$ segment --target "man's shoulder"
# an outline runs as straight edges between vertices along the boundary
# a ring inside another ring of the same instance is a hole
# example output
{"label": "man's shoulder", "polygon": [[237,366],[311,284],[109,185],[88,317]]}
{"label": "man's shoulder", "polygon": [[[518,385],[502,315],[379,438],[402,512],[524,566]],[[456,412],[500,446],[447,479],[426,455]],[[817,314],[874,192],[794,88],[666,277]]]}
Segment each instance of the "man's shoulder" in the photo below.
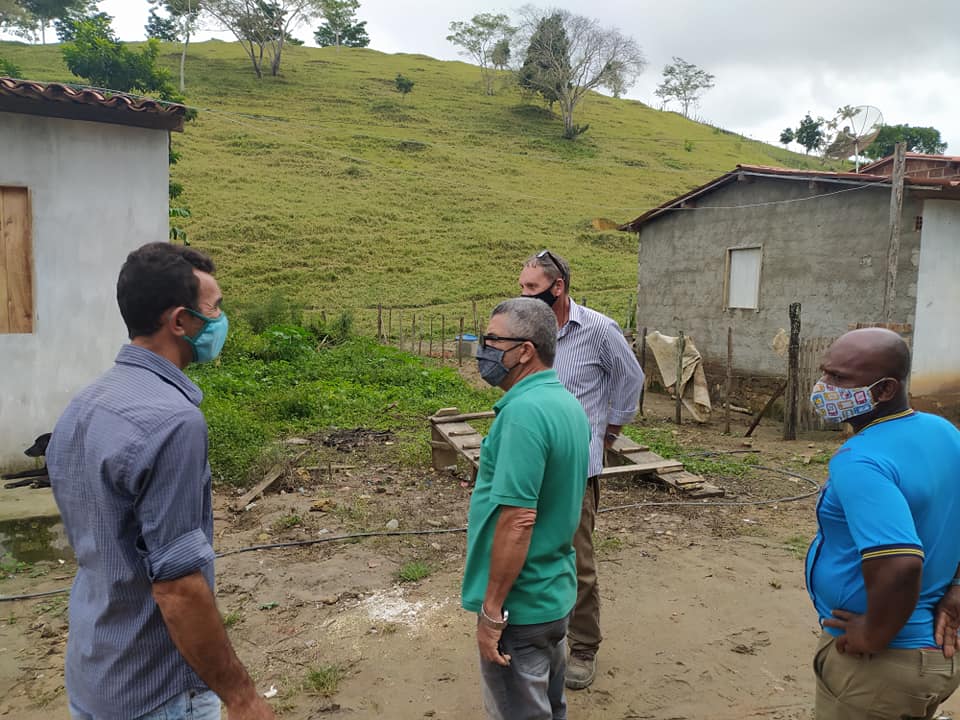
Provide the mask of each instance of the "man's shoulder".
{"label": "man's shoulder", "polygon": [[68,420],[93,419],[108,422],[112,419],[120,425],[148,434],[168,425],[193,425],[198,422],[205,422],[202,412],[179,390],[154,373],[144,368],[124,365],[115,365],[79,392],[70,403],[63,417]]}
{"label": "man's shoulder", "polygon": [[579,322],[586,327],[596,328],[619,327],[618,323],[610,317],[594,309],[582,305],[578,305]]}

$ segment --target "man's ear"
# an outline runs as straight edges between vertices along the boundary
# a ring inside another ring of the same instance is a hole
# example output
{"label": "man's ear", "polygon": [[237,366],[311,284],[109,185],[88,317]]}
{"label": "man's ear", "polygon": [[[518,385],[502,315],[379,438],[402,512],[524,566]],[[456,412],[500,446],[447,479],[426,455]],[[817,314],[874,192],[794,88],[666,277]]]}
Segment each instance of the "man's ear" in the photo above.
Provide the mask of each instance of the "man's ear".
{"label": "man's ear", "polygon": [[183,322],[188,315],[186,308],[181,306],[170,309],[166,314],[162,324],[167,325],[171,333],[176,336],[183,336],[187,334],[187,330],[184,326]]}
{"label": "man's ear", "polygon": [[889,377],[882,380],[875,389],[877,402],[887,402],[895,398],[899,392],[902,385],[901,381]]}
{"label": "man's ear", "polygon": [[522,345],[521,351],[523,354],[521,357],[521,363],[526,364],[534,361],[537,356],[537,350],[531,341],[527,341]]}
{"label": "man's ear", "polygon": [[554,287],[557,287],[559,291],[558,297],[564,293],[567,290],[565,281],[564,281],[563,277],[558,277],[554,282]]}

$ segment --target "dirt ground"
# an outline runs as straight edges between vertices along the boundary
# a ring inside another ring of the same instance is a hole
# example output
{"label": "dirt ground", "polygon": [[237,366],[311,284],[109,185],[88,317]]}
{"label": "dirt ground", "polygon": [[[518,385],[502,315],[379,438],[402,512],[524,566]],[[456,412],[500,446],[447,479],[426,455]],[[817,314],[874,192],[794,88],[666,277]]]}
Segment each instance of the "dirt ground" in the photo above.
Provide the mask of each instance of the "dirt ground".
{"label": "dirt ground", "polygon": [[[342,541],[229,555],[217,561],[218,601],[238,652],[282,717],[297,720],[329,718],[482,718],[473,617],[459,608],[459,586],[464,554],[464,533],[435,533],[464,526],[470,488],[455,473],[411,470],[391,461],[392,437],[360,432],[311,437],[299,467],[285,478],[283,494],[272,494],[240,513],[232,511],[228,492],[216,496],[216,546],[219,553],[257,544],[325,538],[397,523],[400,530],[425,530],[436,534]],[[813,681],[809,664],[819,630],[804,587],[803,554],[815,527],[813,498],[765,505],[651,505],[600,514],[597,531],[604,634],[596,682],[589,690],[567,693],[571,719],[733,719],[758,717],[791,720],[812,718]],[[66,597],[62,596],[0,604],[0,715],[21,720],[46,720],[67,715],[62,683]],[[841,440],[833,433],[786,443],[778,440],[779,425],[765,420],[752,444],[765,466],[785,467],[822,481],[827,468],[823,461]],[[812,488],[807,482],[754,470],[745,478],[712,477],[727,490],[726,502],[800,495]],[[675,430],[684,447],[744,451],[742,436],[749,418],[735,414],[732,436],[721,435],[719,418],[705,426],[686,424]],[[51,590],[69,583],[72,565],[54,562],[0,582],[0,595]],[[600,501],[604,507],[683,500],[659,488],[633,481],[605,485]],[[664,396],[650,396],[641,423],[666,428],[673,408]],[[960,711],[960,699],[945,708]]]}

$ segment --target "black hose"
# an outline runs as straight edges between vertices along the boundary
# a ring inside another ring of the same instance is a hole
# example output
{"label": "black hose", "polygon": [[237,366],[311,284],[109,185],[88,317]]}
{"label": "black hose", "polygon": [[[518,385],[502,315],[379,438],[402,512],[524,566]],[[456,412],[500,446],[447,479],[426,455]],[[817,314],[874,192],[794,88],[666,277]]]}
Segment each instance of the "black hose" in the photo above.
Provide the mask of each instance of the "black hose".
{"label": "black hose", "polygon": [[[821,485],[815,480],[791,471],[758,465],[750,465],[754,468],[778,473],[802,480],[813,485],[814,489],[804,494],[768,500],[744,501],[728,501],[706,500],[700,502],[682,501],[643,502],[598,509],[598,514],[642,507],[669,507],[757,506],[799,501],[819,493]],[[333,536],[315,539],[264,544],[244,547],[217,553],[217,558],[249,552],[265,550],[307,546],[330,542],[376,537],[413,536],[460,533],[466,532],[467,528],[455,528],[424,530],[368,532]],[[11,596],[0,596],[0,602],[22,601],[66,593],[70,592],[70,587],[49,591]],[[719,451],[706,453],[701,455],[731,454],[745,451],[731,451],[724,453]]]}

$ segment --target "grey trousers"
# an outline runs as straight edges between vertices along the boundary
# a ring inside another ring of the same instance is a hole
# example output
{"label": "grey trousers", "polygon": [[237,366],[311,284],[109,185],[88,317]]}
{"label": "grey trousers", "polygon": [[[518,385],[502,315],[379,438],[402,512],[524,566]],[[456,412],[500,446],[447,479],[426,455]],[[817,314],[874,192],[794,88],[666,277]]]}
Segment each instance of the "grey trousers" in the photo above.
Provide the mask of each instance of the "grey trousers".
{"label": "grey trousers", "polygon": [[508,668],[481,659],[481,672],[484,706],[489,720],[567,720],[567,713],[564,692],[564,679],[566,663],[566,634],[568,621],[567,617],[553,622],[531,625],[508,625],[501,638],[500,647],[502,653],[510,655],[512,659]]}

